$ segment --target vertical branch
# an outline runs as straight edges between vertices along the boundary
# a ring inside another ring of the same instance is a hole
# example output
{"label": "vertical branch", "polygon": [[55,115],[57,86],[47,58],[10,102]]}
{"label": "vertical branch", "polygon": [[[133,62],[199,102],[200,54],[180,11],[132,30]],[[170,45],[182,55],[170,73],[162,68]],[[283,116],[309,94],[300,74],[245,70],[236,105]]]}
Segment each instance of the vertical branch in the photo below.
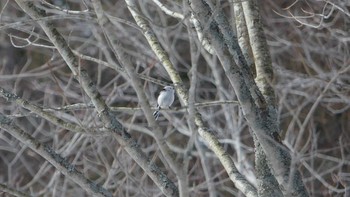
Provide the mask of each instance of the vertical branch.
{"label": "vertical branch", "polygon": [[252,52],[251,46],[248,33],[246,22],[241,2],[238,0],[232,0],[233,1],[232,3],[234,11],[234,16],[237,33],[237,39],[240,47],[249,67],[254,76],[256,76],[256,71],[254,63],[254,58]]}
{"label": "vertical branch", "polygon": [[[251,132],[254,141],[255,149],[255,166],[258,184],[257,183],[259,196],[283,196],[283,195],[280,189],[277,181],[273,175],[269,167],[267,162],[266,155],[263,150],[261,145],[255,134]],[[252,72],[256,75],[256,71],[254,61],[252,57],[251,47],[247,27],[247,23],[244,16],[242,4],[237,0],[235,0],[233,3],[236,25],[238,41],[243,54]],[[259,84],[257,80],[255,80],[257,84]],[[258,63],[262,63],[259,60]]]}
{"label": "vertical branch", "polygon": [[36,7],[33,3],[23,0],[16,0],[17,4],[29,15],[38,22],[41,27],[69,66],[75,76],[79,75],[80,83],[86,94],[89,96],[106,128],[113,133],[113,137],[121,144],[131,157],[135,160],[157,185],[166,196],[178,196],[178,190],[174,183],[153,163],[150,160],[137,143],[125,129],[105,103],[98,91],[95,85],[85,70],[79,71],[78,61],[62,36],[54,27],[52,23],[47,20],[36,20],[45,17],[46,15],[45,11]]}
{"label": "vertical branch", "polygon": [[[125,0],[130,11],[136,22],[142,30],[143,34],[146,38],[152,49],[161,62],[168,73],[175,86],[177,93],[182,104],[188,105],[188,94],[178,73],[175,68],[170,61],[168,54],[166,53],[160,45],[153,31],[138,9],[135,0]],[[230,157],[225,151],[216,137],[205,125],[200,113],[196,109],[194,114],[195,123],[198,128],[198,132],[202,138],[206,141],[211,149],[219,159],[231,179],[238,189],[242,191],[246,196],[257,196],[256,190],[238,171],[234,163]]]}
{"label": "vertical branch", "polygon": [[[231,67],[235,66],[239,69],[239,73],[244,81],[244,82],[249,88],[249,92],[251,96],[254,100],[254,104],[260,109],[264,109],[267,107],[266,102],[262,94],[256,84],[253,77],[253,73],[249,66],[239,45],[237,41],[237,35],[233,31],[228,20],[220,6],[220,3],[217,4],[214,11],[210,8],[209,1],[206,0],[202,2],[205,4],[207,9],[202,10],[207,16],[207,21],[203,24],[209,24],[208,29],[213,28],[210,21],[214,20],[217,25],[214,27],[219,31],[221,35],[224,40],[222,47],[226,46],[228,51],[227,55],[231,56],[232,61],[232,65]],[[231,69],[228,66],[227,70]]]}
{"label": "vertical branch", "polygon": [[276,106],[275,99],[275,94],[273,89],[271,85],[273,78],[273,72],[271,59],[264,32],[262,23],[260,18],[259,11],[256,0],[248,0],[242,2],[243,11],[248,31],[249,35],[250,43],[254,57],[255,66],[256,70],[256,76],[255,81],[266,100],[271,106]]}
{"label": "vertical branch", "polygon": [[121,63],[127,73],[132,85],[135,90],[141,106],[146,118],[150,125],[153,129],[154,136],[159,147],[163,155],[171,169],[172,169],[178,178],[179,185],[180,189],[180,196],[188,196],[188,185],[186,179],[186,169],[183,168],[181,164],[176,161],[173,153],[168,146],[164,138],[163,133],[159,126],[157,124],[153,116],[147,97],[142,88],[141,83],[135,71],[131,62],[120,46],[119,42],[115,36],[111,33],[113,29],[109,20],[104,14],[100,0],[93,0],[93,6],[98,19],[99,24],[103,30],[107,39],[120,63]]}
{"label": "vertical branch", "polygon": [[[190,51],[191,59],[191,67],[189,75],[190,75],[190,85],[188,103],[188,117],[187,121],[192,134],[191,135],[186,147],[184,159],[184,165],[187,169],[189,167],[190,155],[197,137],[198,137],[195,126],[194,120],[196,109],[195,111],[196,89],[197,83],[198,61],[199,55],[200,55],[197,43],[194,41],[192,32],[190,29],[186,29],[188,30],[189,38]],[[187,21],[186,19],[187,27],[189,24],[188,19]],[[211,192],[210,189],[212,188],[209,188],[209,192]],[[185,10],[187,14],[187,12],[189,11]]]}
{"label": "vertical branch", "polygon": [[283,196],[283,194],[276,179],[272,173],[270,168],[268,165],[268,161],[266,157],[266,155],[257,137],[254,132],[251,132],[251,133],[253,137],[255,149],[255,165],[256,173],[258,184],[257,184],[259,196],[264,197],[277,196],[275,197],[282,196]]}
{"label": "vertical branch", "polygon": [[[299,196],[308,196],[307,191],[302,181],[301,175],[299,171],[295,171],[295,173],[290,173],[291,165],[291,156],[287,148],[282,145],[278,137],[278,124],[276,121],[276,111],[269,106],[259,105],[256,99],[260,99],[260,90],[251,89],[255,82],[252,82],[252,75],[248,76],[244,73],[244,65],[239,67],[234,62],[234,58],[242,58],[243,54],[232,55],[233,49],[226,44],[231,42],[234,46],[238,46],[237,40],[234,40],[235,37],[234,32],[226,32],[230,29],[225,27],[228,25],[223,23],[228,19],[223,19],[224,15],[219,13],[214,15],[211,10],[208,4],[200,0],[192,0],[191,5],[200,22],[204,24],[209,23],[208,34],[212,41],[212,43],[229,79],[231,84],[234,88],[244,114],[250,126],[257,137],[268,159],[270,165],[284,195]],[[235,61],[243,63],[245,62],[239,59]],[[215,21],[210,18],[212,14],[215,20]],[[240,53],[241,50],[237,49],[236,53]],[[224,27],[219,27],[222,23]],[[251,79],[246,79],[246,77],[251,77]],[[228,35],[231,35],[230,39]]]}

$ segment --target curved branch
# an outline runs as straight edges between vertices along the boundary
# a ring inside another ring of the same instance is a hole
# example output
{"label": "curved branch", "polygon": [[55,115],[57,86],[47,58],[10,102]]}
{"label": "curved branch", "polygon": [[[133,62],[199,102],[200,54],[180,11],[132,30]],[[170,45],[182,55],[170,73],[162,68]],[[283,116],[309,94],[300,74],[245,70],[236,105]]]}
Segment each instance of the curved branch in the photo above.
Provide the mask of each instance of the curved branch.
{"label": "curved branch", "polygon": [[[274,107],[270,105],[261,108],[255,97],[256,95],[259,100],[261,94],[260,90],[252,89],[252,83],[255,84],[254,80],[252,75],[246,75],[244,69],[245,67],[244,60],[238,59],[243,57],[243,55],[239,49],[235,50],[236,55],[232,55],[233,49],[226,43],[231,43],[235,46],[238,46],[237,39],[234,33],[230,31],[224,21],[227,21],[219,10],[218,14],[213,14],[208,4],[207,4],[201,0],[193,0],[190,5],[202,23],[209,23],[209,35],[212,40],[212,44],[215,49],[227,76],[236,93],[244,114],[249,124],[263,148],[275,177],[281,186],[281,189],[284,195],[297,196],[309,196],[303,183],[301,175],[299,171],[293,168],[294,173],[290,173],[293,166],[291,166],[291,156],[288,150],[281,142],[278,135],[279,129],[276,120],[276,111]],[[244,64],[240,66],[235,64],[235,61]],[[215,16],[213,21],[210,16]],[[228,35],[232,35],[229,39]],[[250,79],[246,79],[246,77],[250,77]],[[219,26],[224,25],[223,28]]]}
{"label": "curved branch", "polygon": [[[159,167],[150,161],[150,160],[137,143],[126,130],[111,111],[102,98],[93,82],[85,70],[79,70],[78,60],[62,36],[53,26],[52,22],[39,20],[37,21],[48,37],[56,47],[59,52],[71,70],[74,76],[79,76],[78,80],[79,80],[82,87],[93,103],[105,127],[112,133],[114,138],[121,144],[131,157],[135,160],[157,185],[166,196],[177,196],[178,190],[174,183],[161,171]],[[38,8],[31,2],[23,0],[16,0],[17,4],[29,15],[36,20],[47,15],[45,11]]]}
{"label": "curved branch", "polygon": [[[179,96],[180,102],[184,105],[188,105],[188,93],[185,87],[179,74],[171,62],[167,53],[163,49],[159,43],[157,38],[148,23],[140,13],[136,5],[135,0],[125,0],[127,4],[128,8],[133,16],[137,24],[142,28],[143,34],[146,38],[152,49],[163,65],[169,75],[175,86],[176,91]],[[205,125],[200,113],[195,109],[194,117],[196,126],[198,127],[198,132],[202,138],[206,141],[211,149],[217,156],[224,167],[230,178],[237,188],[243,192],[247,196],[257,196],[256,189],[247,181],[243,175],[239,173],[231,158],[220,144],[217,138]]]}

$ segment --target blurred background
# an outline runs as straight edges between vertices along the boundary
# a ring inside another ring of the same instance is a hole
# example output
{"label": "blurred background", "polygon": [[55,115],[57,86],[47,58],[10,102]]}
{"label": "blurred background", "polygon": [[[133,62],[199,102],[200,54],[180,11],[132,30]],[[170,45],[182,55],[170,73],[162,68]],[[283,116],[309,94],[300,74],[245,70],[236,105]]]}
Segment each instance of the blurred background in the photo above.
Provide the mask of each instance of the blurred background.
{"label": "blurred background", "polygon": [[[275,76],[273,86],[277,98],[282,141],[291,151],[295,161],[300,162],[299,168],[311,196],[343,196],[345,187],[350,188],[350,17],[350,2],[345,0],[329,1],[312,0],[308,1],[281,1],[277,3],[271,0],[259,1],[260,12],[272,59]],[[64,110],[62,107],[78,104],[89,104],[90,101],[53,45],[39,26],[13,1],[0,1],[0,86],[39,106],[61,118],[89,128],[101,128],[102,124],[95,110],[84,106]],[[129,79],[110,66],[119,64],[107,42],[89,2],[77,0],[35,0],[35,5],[46,10],[48,17],[41,19],[51,21],[80,59],[80,64],[88,71],[108,105],[112,107],[119,120],[139,143],[143,149],[172,179],[177,179],[162,157],[142,112],[138,107],[138,99]],[[116,196],[162,196],[161,192],[115,140],[106,135],[90,135],[71,132],[55,125],[17,105],[0,98],[0,111],[8,116],[22,129],[43,143],[49,144],[59,153],[65,157],[90,179],[104,186]],[[241,110],[236,101],[235,94],[217,58],[203,51],[198,57],[197,82],[195,92],[196,103],[208,104],[198,108],[208,127],[214,131],[228,152],[233,158],[239,170],[254,184],[254,144]],[[85,191],[54,168],[51,164],[3,130],[0,130],[0,182],[34,196],[86,196]],[[169,83],[170,79],[134,21],[123,0],[103,0],[103,8],[112,20],[116,36],[139,74]],[[188,30],[183,21],[167,15],[151,0],[139,1],[142,12],[189,89],[191,73],[191,54],[190,43]],[[208,196],[208,190],[202,168],[208,168],[219,196],[243,196],[232,183],[216,156],[202,143],[202,150],[192,149],[190,157],[190,167],[188,171],[192,196]],[[187,113],[176,98],[172,109],[162,113],[159,121],[170,147],[175,153],[182,154],[191,135],[190,124]],[[156,99],[162,86],[149,80],[143,80],[143,87],[151,105],[156,106]],[[182,1],[162,1],[170,10],[183,13]],[[222,1],[222,5],[234,27],[233,9],[230,2]]]}

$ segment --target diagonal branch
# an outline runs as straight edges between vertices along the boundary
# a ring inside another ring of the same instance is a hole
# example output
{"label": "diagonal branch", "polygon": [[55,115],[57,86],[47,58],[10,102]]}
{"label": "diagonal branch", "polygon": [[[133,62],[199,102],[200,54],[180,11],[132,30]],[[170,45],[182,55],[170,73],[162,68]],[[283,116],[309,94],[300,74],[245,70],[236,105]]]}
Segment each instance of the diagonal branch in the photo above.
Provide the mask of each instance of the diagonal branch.
{"label": "diagonal branch", "polygon": [[40,107],[35,105],[24,99],[23,99],[15,94],[11,93],[0,87],[0,96],[6,99],[7,101],[14,102],[24,108],[31,111],[32,112],[53,123],[54,124],[71,131],[80,133],[96,135],[101,135],[101,133],[97,133],[99,132],[88,128],[85,128],[73,123],[66,121],[55,116],[52,113],[44,111],[45,110]]}
{"label": "diagonal branch", "polygon": [[[226,43],[235,43],[234,46],[239,46],[237,42],[237,38],[233,32],[227,32],[229,29],[219,26],[228,20],[220,17],[226,17],[221,14],[213,14],[209,5],[201,0],[191,0],[191,5],[196,15],[203,24],[209,23],[208,34],[212,41],[213,46],[215,49],[220,61],[231,84],[235,91],[243,111],[244,115],[264,150],[274,175],[281,186],[281,189],[284,195],[297,196],[308,196],[307,191],[302,181],[301,173],[297,170],[290,174],[291,164],[291,156],[287,148],[283,145],[279,139],[278,130],[279,128],[276,119],[276,111],[274,107],[269,105],[263,108],[259,106],[254,95],[252,93],[250,82],[255,83],[253,79],[244,79],[247,77],[244,73],[244,68],[237,66],[234,61],[242,63],[242,60],[235,60],[235,58],[243,57],[243,54],[239,54],[241,50],[236,50],[234,55],[230,52],[234,49]],[[228,35],[231,35],[230,41],[228,41]],[[214,16],[214,20],[210,17]]]}
{"label": "diagonal branch", "polygon": [[186,170],[181,164],[177,162],[173,153],[168,146],[166,142],[162,131],[159,126],[156,122],[152,114],[151,108],[148,102],[148,100],[142,88],[140,80],[137,75],[129,58],[122,49],[120,43],[111,32],[113,32],[113,28],[110,21],[104,14],[100,0],[92,0],[94,9],[98,18],[98,21],[107,39],[119,61],[123,66],[130,80],[133,87],[136,92],[139,102],[147,120],[153,131],[155,139],[163,155],[171,169],[172,169],[178,178],[178,180],[180,191],[180,196],[188,196],[188,188],[187,181]]}
{"label": "diagonal branch", "polygon": [[[256,171],[258,192],[259,196],[284,196],[279,188],[278,183],[271,171],[269,167],[267,162],[266,155],[255,134],[251,132],[254,141],[255,149],[255,167]],[[249,39],[248,31],[247,27],[249,23],[251,29],[255,29],[254,24],[252,18],[245,18],[243,11],[242,3],[238,0],[234,0],[233,4],[236,24],[237,36],[238,42],[244,56],[247,61],[249,66],[251,70],[254,74],[256,76],[256,70],[259,70],[258,75],[261,76],[260,69],[256,69],[255,66],[261,68],[260,64],[264,61],[259,60],[256,58],[254,59],[251,48],[257,45],[252,43],[251,43]],[[261,91],[263,87],[268,87],[266,86],[259,86],[263,81],[259,80],[254,79]],[[269,104],[271,103],[269,97],[265,96],[264,91],[262,93]],[[255,41],[251,39],[253,43]],[[257,52],[256,50],[253,52]],[[265,41],[266,44],[266,38]],[[271,59],[270,62],[271,65]]]}
{"label": "diagonal branch", "polygon": [[52,164],[57,169],[72,180],[79,185],[85,190],[92,195],[99,196],[105,196],[112,197],[112,194],[104,188],[100,186],[88,179],[80,172],[75,168],[75,166],[70,163],[64,158],[58,154],[48,145],[43,144],[38,141],[27,133],[15,125],[13,125],[11,120],[7,118],[2,114],[0,114],[0,127],[5,130],[17,139],[27,146],[40,155]]}
{"label": "diagonal branch", "polygon": [[[163,49],[159,43],[157,38],[148,23],[140,13],[139,9],[137,7],[135,0],[125,0],[129,9],[135,20],[142,30],[145,37],[158,58],[159,58],[174,84],[181,103],[184,105],[188,106],[188,93],[184,85],[180,76],[175,68],[171,62],[167,53]],[[231,158],[220,144],[217,138],[205,125],[200,113],[195,108],[194,117],[195,123],[198,128],[198,132],[202,138],[206,141],[211,149],[217,156],[224,167],[230,178],[239,190],[240,190],[247,196],[257,196],[256,190],[238,171]]]}
{"label": "diagonal branch", "polygon": [[16,189],[11,188],[8,186],[4,184],[0,184],[0,191],[2,191],[6,193],[10,194],[17,197],[31,197],[31,195],[29,195],[20,191],[14,190]]}
{"label": "diagonal branch", "polygon": [[[79,76],[78,80],[79,80],[82,87],[93,103],[105,127],[112,132],[113,136],[124,148],[128,153],[157,185],[166,196],[178,196],[178,190],[174,183],[153,163],[150,160],[137,143],[126,130],[111,111],[102,98],[93,82],[85,70],[80,71],[77,59],[60,33],[56,30],[51,22],[47,21],[37,20],[38,23],[55,46],[75,76]],[[33,3],[23,0],[16,0],[17,4],[29,15],[36,20],[46,16],[45,11],[36,7]]]}

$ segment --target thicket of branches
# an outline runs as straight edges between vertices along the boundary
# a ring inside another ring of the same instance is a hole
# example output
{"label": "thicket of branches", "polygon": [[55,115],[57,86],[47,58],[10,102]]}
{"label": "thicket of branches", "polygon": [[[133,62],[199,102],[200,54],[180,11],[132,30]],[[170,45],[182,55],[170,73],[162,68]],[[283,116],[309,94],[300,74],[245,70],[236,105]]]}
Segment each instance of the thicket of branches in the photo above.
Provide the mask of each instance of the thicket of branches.
{"label": "thicket of branches", "polygon": [[[255,8],[254,1],[215,1],[203,0],[181,1],[135,0],[105,1],[94,0],[38,1],[1,1],[0,24],[0,73],[0,192],[17,196],[159,196],[258,196],[306,196],[341,196],[349,193],[350,181],[350,133],[350,52],[349,48],[350,4],[346,1],[296,1],[290,4],[265,1]],[[174,85],[177,92],[175,102],[170,110],[162,110],[160,119],[156,122],[152,116],[158,94],[164,85]],[[260,21],[264,24],[265,39],[261,36]],[[233,47],[240,43],[241,49]]]}

